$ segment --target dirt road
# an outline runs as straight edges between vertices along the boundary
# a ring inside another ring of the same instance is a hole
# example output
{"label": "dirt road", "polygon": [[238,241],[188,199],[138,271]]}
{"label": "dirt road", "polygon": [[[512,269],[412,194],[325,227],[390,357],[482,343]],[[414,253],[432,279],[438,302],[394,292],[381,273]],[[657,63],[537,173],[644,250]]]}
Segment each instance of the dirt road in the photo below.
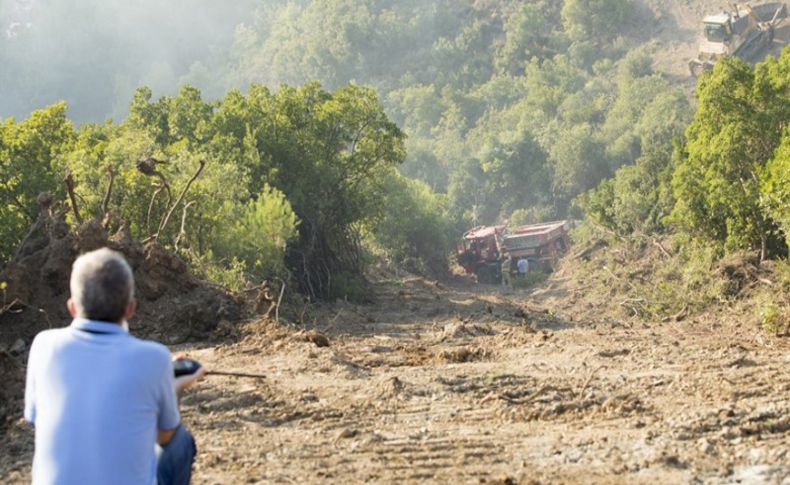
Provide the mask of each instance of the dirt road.
{"label": "dirt road", "polygon": [[[195,433],[201,451],[195,467],[195,483],[385,482],[394,483],[790,483],[790,354],[786,343],[761,340],[760,335],[722,324],[715,328],[671,323],[631,326],[614,322],[575,321],[572,308],[547,308],[563,301],[560,289],[531,296],[524,292],[501,293],[496,289],[480,290],[469,284],[441,285],[418,279],[380,283],[376,304],[365,306],[345,304],[311,310],[319,330],[330,338],[328,347],[315,335],[259,322],[247,324],[235,341],[211,346],[194,345],[183,348],[209,368],[264,373],[267,379],[255,380],[216,376],[206,378],[182,400],[184,420]],[[22,482],[29,478],[31,435],[20,421],[0,451],[0,482]]]}

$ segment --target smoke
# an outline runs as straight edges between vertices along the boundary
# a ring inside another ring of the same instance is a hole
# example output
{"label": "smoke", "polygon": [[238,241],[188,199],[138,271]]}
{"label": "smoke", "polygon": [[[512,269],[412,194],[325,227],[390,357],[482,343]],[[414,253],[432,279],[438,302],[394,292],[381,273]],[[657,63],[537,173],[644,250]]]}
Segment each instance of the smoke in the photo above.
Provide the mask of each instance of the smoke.
{"label": "smoke", "polygon": [[76,121],[101,121],[108,117],[119,119],[125,115],[128,102],[137,86],[148,85],[156,95],[173,94],[181,83],[189,82],[204,90],[208,96],[221,94],[225,87],[216,84],[219,77],[206,75],[218,63],[233,41],[234,28],[249,19],[255,8],[255,0],[232,0],[221,2],[214,0],[0,0],[0,118],[26,116],[30,111],[63,99],[70,105],[70,117]]}

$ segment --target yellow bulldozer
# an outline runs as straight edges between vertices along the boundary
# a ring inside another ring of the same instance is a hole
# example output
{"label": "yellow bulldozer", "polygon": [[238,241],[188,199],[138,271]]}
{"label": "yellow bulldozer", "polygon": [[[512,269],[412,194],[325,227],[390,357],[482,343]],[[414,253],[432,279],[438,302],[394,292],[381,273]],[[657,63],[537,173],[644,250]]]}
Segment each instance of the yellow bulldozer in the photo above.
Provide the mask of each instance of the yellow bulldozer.
{"label": "yellow bulldozer", "polygon": [[753,6],[747,4],[740,6],[736,4],[730,4],[730,11],[704,17],[703,22],[704,26],[703,37],[700,43],[698,58],[689,61],[689,67],[691,75],[696,77],[704,70],[712,68],[717,60],[725,56],[735,56],[747,62],[756,62],[769,49],[773,42],[775,29],[787,16],[787,6],[781,2],[771,2]]}

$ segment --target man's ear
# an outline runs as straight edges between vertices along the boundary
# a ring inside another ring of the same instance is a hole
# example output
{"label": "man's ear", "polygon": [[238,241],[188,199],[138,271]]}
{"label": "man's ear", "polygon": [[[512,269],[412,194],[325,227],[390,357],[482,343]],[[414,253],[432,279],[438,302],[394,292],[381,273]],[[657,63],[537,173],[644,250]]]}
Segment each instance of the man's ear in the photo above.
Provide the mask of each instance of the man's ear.
{"label": "man's ear", "polygon": [[126,311],[124,315],[123,320],[127,321],[131,319],[134,315],[136,311],[137,307],[137,300],[135,299],[131,299],[128,304]]}
{"label": "man's ear", "polygon": [[76,303],[70,298],[67,300],[67,306],[69,313],[70,314],[72,318],[76,318],[78,316],[77,313]]}

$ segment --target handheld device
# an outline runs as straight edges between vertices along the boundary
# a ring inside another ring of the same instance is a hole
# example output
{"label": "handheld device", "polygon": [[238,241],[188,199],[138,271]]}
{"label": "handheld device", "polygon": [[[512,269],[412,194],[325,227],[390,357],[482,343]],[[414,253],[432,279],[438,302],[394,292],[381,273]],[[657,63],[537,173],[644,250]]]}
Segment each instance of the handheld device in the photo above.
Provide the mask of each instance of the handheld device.
{"label": "handheld device", "polygon": [[[174,373],[176,378],[196,373],[202,366],[201,362],[191,359],[185,358],[173,361]],[[206,372],[206,375],[215,376],[226,376],[246,378],[254,378],[261,379],[267,377],[264,375],[239,372],[234,372],[218,370],[213,370]]]}
{"label": "handheld device", "polygon": [[186,375],[192,375],[200,369],[201,365],[198,361],[191,359],[181,359],[173,361],[174,371],[175,377],[178,377]]}

